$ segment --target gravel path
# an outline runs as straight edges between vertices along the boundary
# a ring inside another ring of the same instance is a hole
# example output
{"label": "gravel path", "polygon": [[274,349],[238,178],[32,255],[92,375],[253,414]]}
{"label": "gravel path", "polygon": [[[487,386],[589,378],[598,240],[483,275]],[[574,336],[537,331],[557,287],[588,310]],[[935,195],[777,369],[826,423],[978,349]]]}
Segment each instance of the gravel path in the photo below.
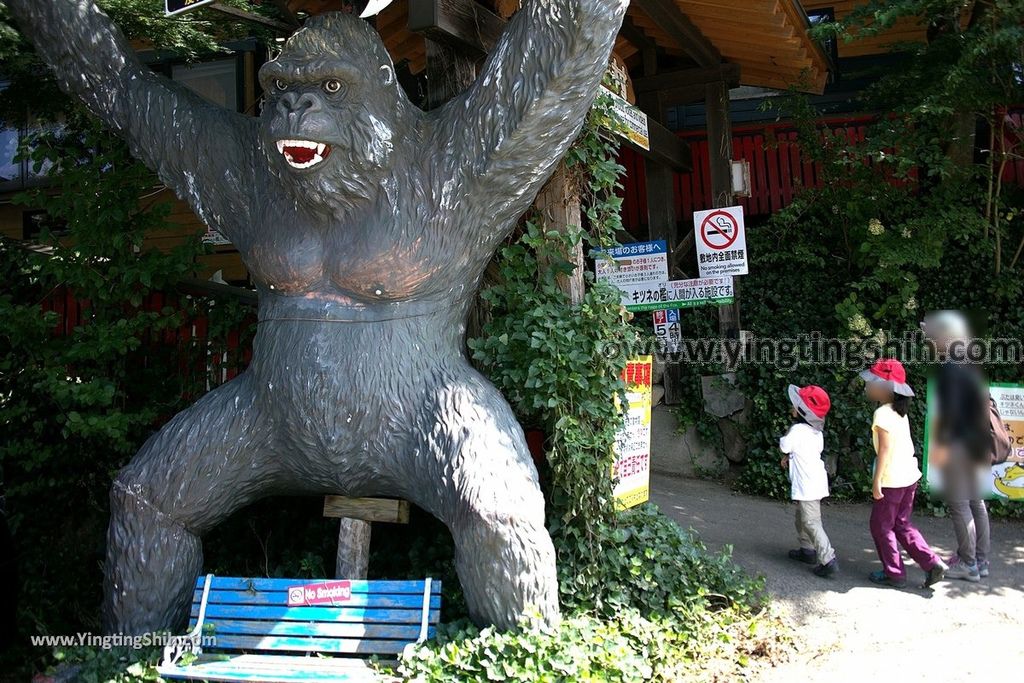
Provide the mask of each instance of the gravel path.
{"label": "gravel path", "polygon": [[[868,531],[869,504],[839,504],[823,506],[824,524],[840,557],[840,575],[829,581],[811,575],[807,566],[788,560],[786,550],[796,546],[792,506],[781,502],[735,494],[722,484],[654,475],[651,499],[683,526],[697,530],[711,549],[732,544],[736,560],[751,572],[762,574],[785,615],[796,624],[798,651],[792,660],[764,674],[759,680],[769,683],[890,680],[906,683],[921,681],[941,682],[1024,680],[1024,522],[993,521],[992,575],[978,585],[953,580],[938,584],[933,592],[918,588],[924,573],[908,560],[912,588],[901,590],[873,587],[865,577],[880,566]],[[953,553],[954,539],[950,520],[918,516],[915,523],[943,558]]]}

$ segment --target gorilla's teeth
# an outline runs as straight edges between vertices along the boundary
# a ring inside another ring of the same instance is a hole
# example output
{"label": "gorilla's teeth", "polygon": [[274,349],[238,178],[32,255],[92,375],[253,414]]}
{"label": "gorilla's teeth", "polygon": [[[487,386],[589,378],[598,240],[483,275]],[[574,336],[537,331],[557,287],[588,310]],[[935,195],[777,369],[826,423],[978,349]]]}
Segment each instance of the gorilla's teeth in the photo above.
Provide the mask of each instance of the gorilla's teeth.
{"label": "gorilla's teeth", "polygon": [[276,143],[279,153],[283,154],[284,153],[284,149],[286,145],[286,141],[282,140],[280,140]]}
{"label": "gorilla's teeth", "polygon": [[321,158],[326,148],[326,144],[322,143],[321,143],[317,145],[317,156]]}
{"label": "gorilla's teeth", "polygon": [[285,154],[285,157],[290,166],[297,169],[308,169],[324,161],[324,157],[318,153],[309,161],[300,163],[293,160],[289,155]]}

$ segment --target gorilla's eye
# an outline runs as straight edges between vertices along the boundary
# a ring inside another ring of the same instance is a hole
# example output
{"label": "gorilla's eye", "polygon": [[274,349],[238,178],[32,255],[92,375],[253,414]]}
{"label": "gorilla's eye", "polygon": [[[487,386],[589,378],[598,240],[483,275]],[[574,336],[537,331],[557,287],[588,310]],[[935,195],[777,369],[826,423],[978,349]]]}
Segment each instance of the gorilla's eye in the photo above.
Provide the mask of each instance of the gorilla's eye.
{"label": "gorilla's eye", "polygon": [[337,94],[342,90],[343,86],[340,80],[334,79],[329,79],[324,81],[322,85],[324,91],[330,94]]}
{"label": "gorilla's eye", "polygon": [[287,83],[280,79],[275,79],[274,86],[277,90],[281,91],[285,91],[288,87]]}

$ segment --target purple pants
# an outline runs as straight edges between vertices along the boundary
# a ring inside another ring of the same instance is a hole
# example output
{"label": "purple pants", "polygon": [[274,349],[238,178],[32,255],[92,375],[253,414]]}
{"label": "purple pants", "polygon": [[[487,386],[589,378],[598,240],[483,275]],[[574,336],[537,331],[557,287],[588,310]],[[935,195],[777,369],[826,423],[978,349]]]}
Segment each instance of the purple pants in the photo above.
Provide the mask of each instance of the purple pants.
{"label": "purple pants", "polygon": [[899,546],[903,547],[914,560],[923,570],[928,571],[934,567],[939,560],[919,531],[910,522],[917,487],[917,483],[903,488],[882,488],[883,499],[874,501],[870,521],[870,530],[885,573],[892,579],[906,580],[906,572]]}

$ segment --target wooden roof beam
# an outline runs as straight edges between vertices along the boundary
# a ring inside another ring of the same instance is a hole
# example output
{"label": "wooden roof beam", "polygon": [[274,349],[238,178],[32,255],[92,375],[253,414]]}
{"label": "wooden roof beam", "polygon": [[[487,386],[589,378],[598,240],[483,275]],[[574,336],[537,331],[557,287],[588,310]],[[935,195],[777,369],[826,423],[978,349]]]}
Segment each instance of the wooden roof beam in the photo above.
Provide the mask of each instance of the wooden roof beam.
{"label": "wooden roof beam", "polygon": [[482,6],[473,0],[415,0],[409,3],[408,20],[408,30],[421,34],[430,40],[462,49],[468,49],[477,53],[487,54],[495,47],[506,23],[502,18]]}
{"label": "wooden roof beam", "polygon": [[722,61],[720,53],[717,49],[700,30],[678,7],[673,0],[637,0],[637,5],[653,20],[672,36],[701,67],[712,67],[717,65]]}
{"label": "wooden roof beam", "polygon": [[739,86],[740,80],[740,65],[732,63],[724,63],[713,67],[688,69],[666,72],[653,76],[634,79],[633,83],[634,91],[638,94],[705,84],[713,82],[724,81],[730,88]]}
{"label": "wooden roof beam", "polygon": [[624,19],[618,34],[627,40],[639,50],[652,49],[657,47],[655,41],[644,33],[633,21],[631,17],[627,15]]}

